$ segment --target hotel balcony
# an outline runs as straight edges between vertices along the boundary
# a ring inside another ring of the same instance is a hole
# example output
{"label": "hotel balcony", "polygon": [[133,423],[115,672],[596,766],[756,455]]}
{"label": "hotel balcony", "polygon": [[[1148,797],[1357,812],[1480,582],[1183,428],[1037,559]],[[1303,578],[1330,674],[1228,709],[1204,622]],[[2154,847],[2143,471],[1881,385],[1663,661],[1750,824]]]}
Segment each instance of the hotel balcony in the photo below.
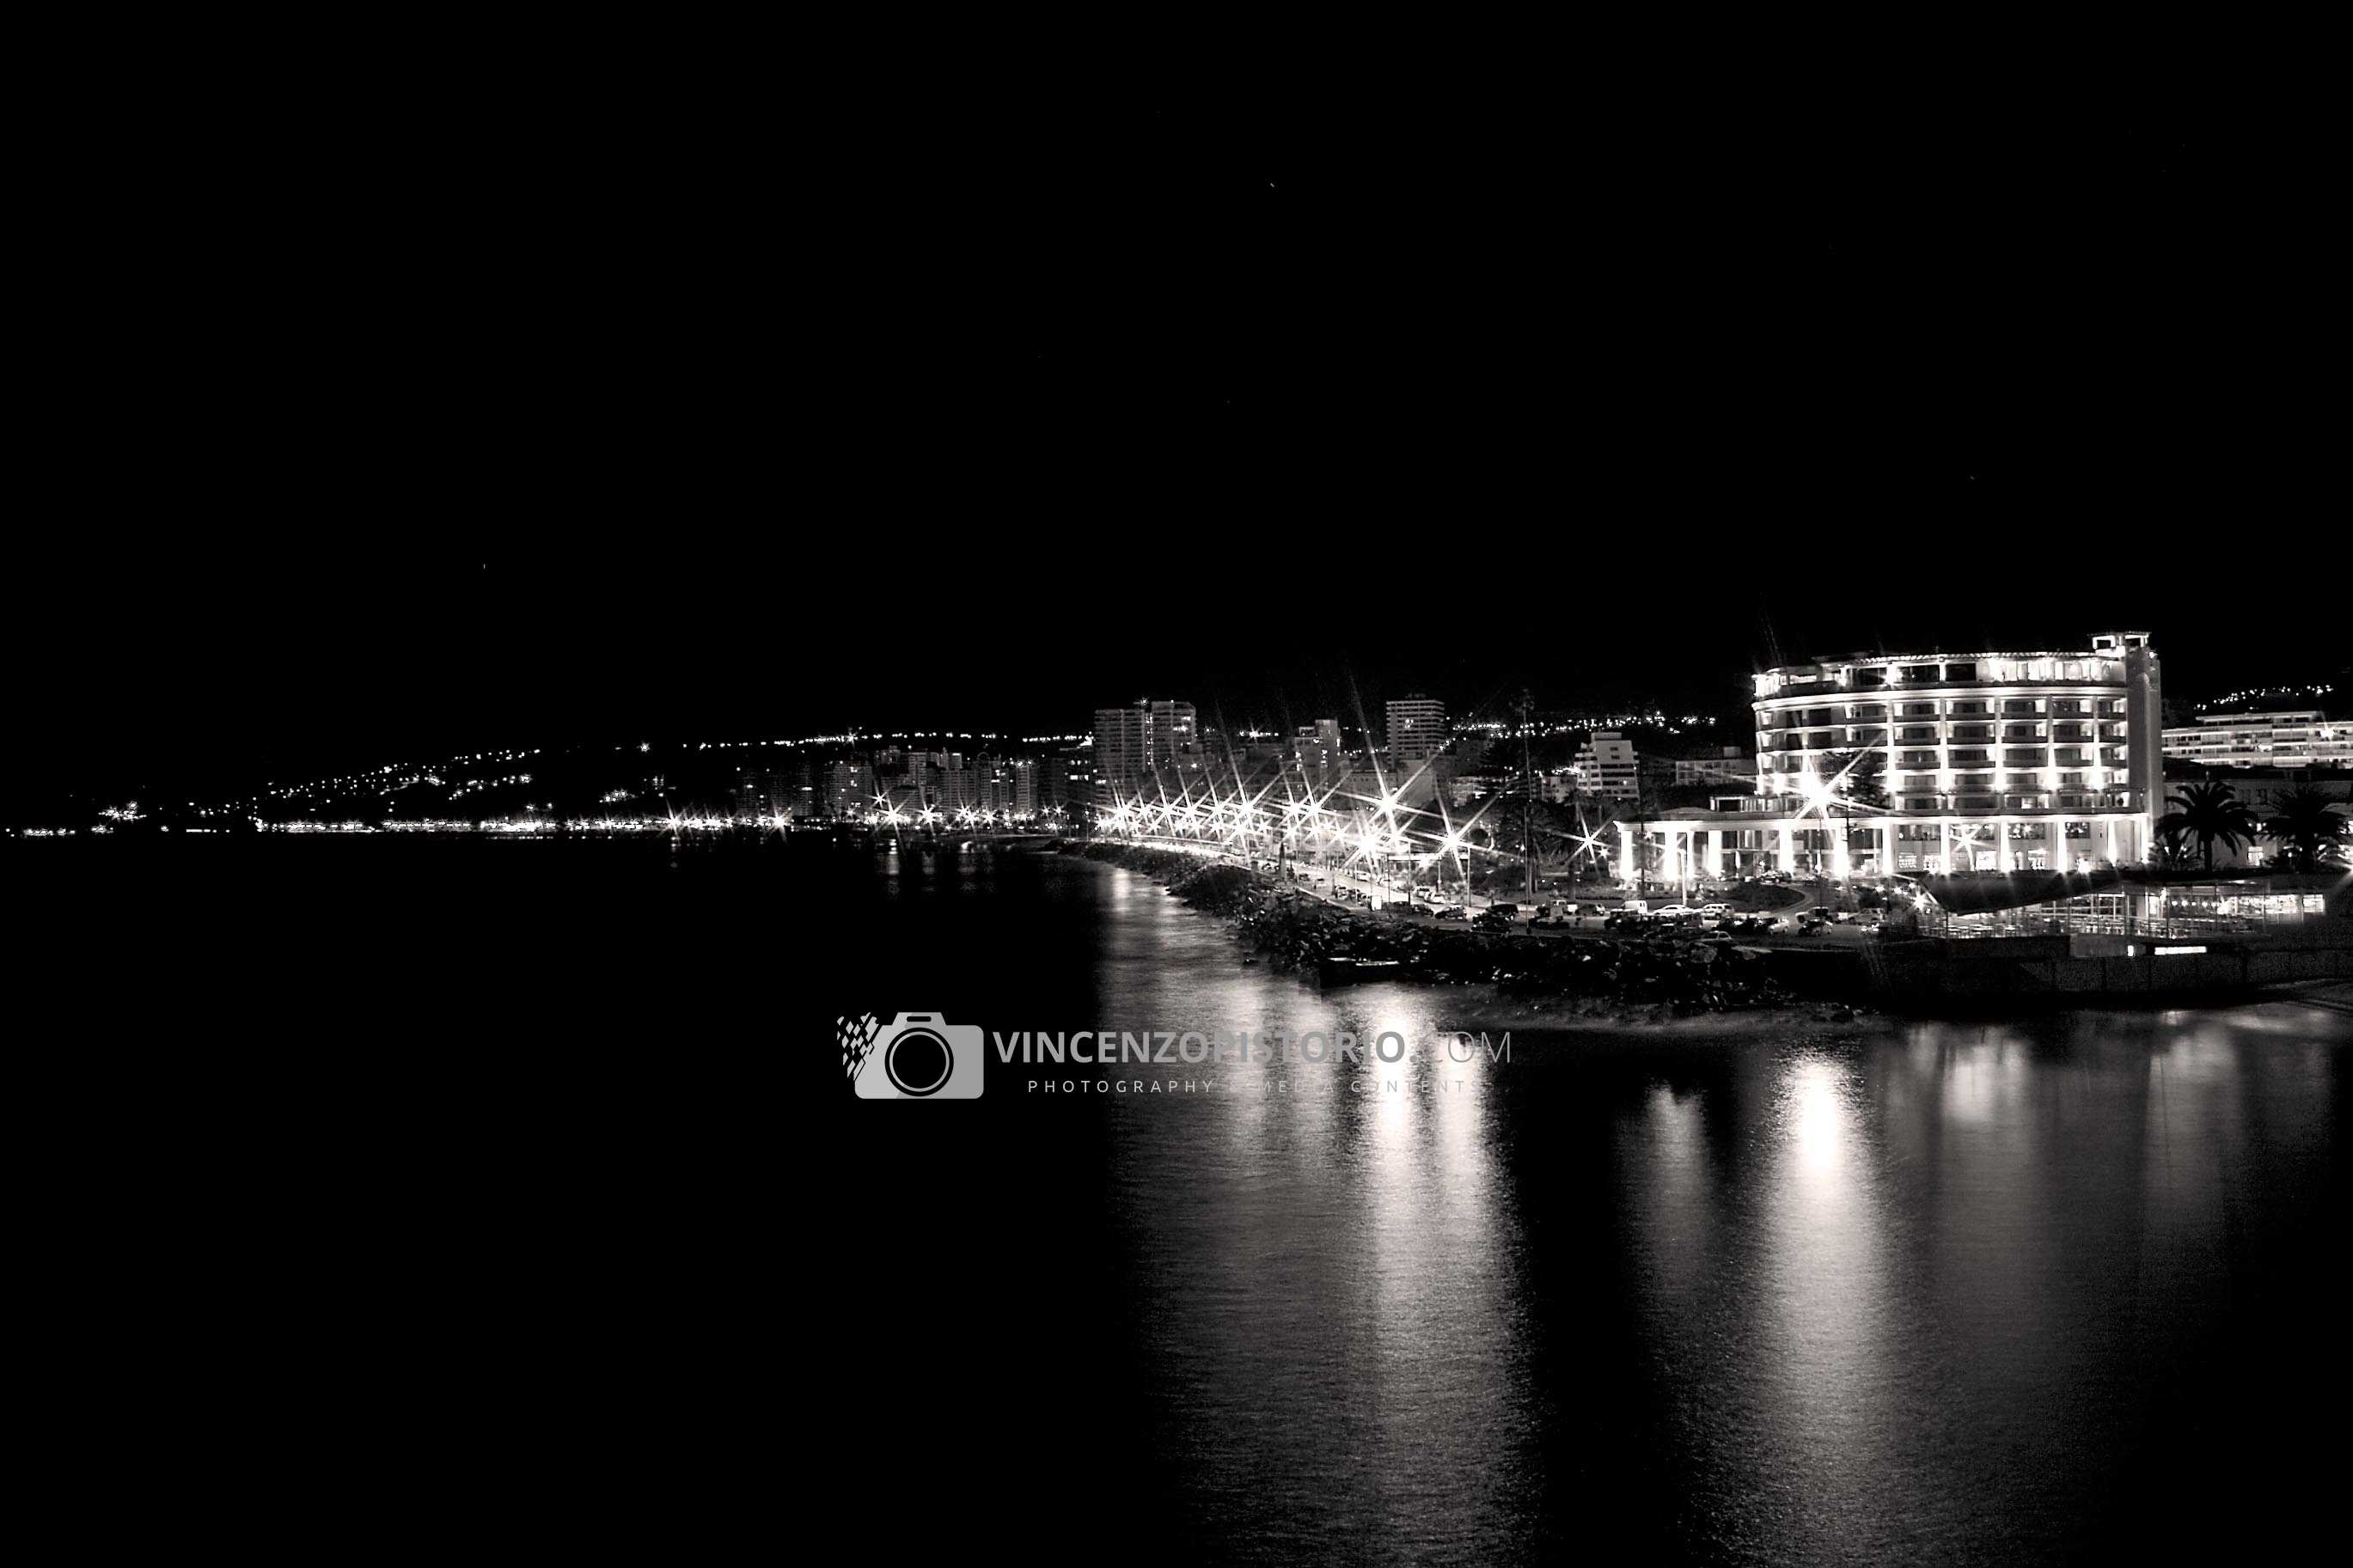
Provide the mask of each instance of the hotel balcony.
{"label": "hotel balcony", "polygon": [[2139,793],[2129,790],[2053,790],[2042,788],[2018,790],[1964,781],[1957,788],[1941,792],[1923,792],[1906,788],[1894,792],[1888,814],[1899,816],[1951,815],[1992,816],[2012,815],[2029,816],[2053,815],[2130,812],[2141,808]]}
{"label": "hotel balcony", "polygon": [[1726,795],[1712,797],[1712,810],[1718,813],[1749,816],[1778,816],[1797,815],[1806,807],[1802,797],[1793,795]]}

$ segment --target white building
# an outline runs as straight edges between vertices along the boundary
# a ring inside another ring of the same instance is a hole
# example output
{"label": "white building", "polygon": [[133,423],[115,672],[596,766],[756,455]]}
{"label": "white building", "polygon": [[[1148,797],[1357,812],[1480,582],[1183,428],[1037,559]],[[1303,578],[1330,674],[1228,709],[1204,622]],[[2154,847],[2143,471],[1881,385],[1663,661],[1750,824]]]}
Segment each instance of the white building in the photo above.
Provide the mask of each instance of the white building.
{"label": "white building", "polygon": [[[1669,881],[1773,869],[1821,871],[1831,875],[2056,869],[2146,859],[2163,791],[2158,721],[2159,661],[2144,631],[2098,633],[2087,650],[1865,657],[1772,669],[1755,678],[1756,769],[1750,795],[1717,798],[1715,809],[1620,827],[1620,874]],[[1857,805],[1833,776],[1855,752],[1878,756],[1885,805]]]}
{"label": "white building", "polygon": [[1681,786],[1695,784],[1747,782],[1755,774],[1755,768],[1752,757],[1736,745],[1721,748],[1719,756],[1701,758],[1677,758],[1672,760],[1672,784]]}
{"label": "white building", "polygon": [[1095,804],[1101,808],[1145,792],[1147,785],[1182,789],[1182,776],[1199,777],[1208,770],[1194,704],[1181,701],[1143,699],[1127,707],[1094,710],[1092,785]]}
{"label": "white building", "polygon": [[1437,756],[1444,747],[1447,735],[1446,712],[1442,701],[1417,693],[1386,703],[1387,731],[1391,756],[1400,763],[1420,763]]}
{"label": "white building", "polygon": [[1345,754],[1342,747],[1337,720],[1325,719],[1297,728],[1293,742],[1293,750],[1301,776],[1309,783],[1320,784],[1334,779],[1345,766]]}
{"label": "white building", "polygon": [[2295,767],[2353,766],[2353,721],[2332,723],[2320,710],[2199,715],[2192,724],[2162,731],[2163,755],[2211,765]]}
{"label": "white building", "polygon": [[1093,728],[1093,785],[1097,805],[1106,805],[1134,793],[1151,763],[1150,742],[1153,715],[1149,704],[1140,702],[1130,707],[1095,710]]}
{"label": "white building", "polygon": [[1187,701],[1156,700],[1149,703],[1150,720],[1148,738],[1152,766],[1158,768],[1176,766],[1198,754],[1199,736],[1195,706]]}
{"label": "white building", "polygon": [[1002,759],[983,758],[971,770],[976,784],[972,804],[976,810],[1023,817],[1034,816],[1039,808],[1039,763],[1028,758]]}
{"label": "white building", "polygon": [[1588,794],[1619,799],[1638,799],[1640,795],[1639,758],[1633,744],[1619,731],[1598,730],[1579,747],[1573,763],[1581,788]]}
{"label": "white building", "polygon": [[994,804],[996,809],[1024,818],[1034,816],[1042,808],[1044,793],[1040,786],[1041,764],[1034,759],[1015,759],[1004,766],[1000,776],[997,798]]}

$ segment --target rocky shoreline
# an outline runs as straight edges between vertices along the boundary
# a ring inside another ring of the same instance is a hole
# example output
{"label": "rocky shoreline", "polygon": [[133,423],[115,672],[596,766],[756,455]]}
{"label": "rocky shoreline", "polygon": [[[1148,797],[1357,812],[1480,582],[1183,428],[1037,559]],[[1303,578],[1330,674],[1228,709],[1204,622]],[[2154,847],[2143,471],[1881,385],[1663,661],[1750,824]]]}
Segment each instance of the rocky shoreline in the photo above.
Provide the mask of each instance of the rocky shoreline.
{"label": "rocky shoreline", "polygon": [[1053,848],[1151,876],[1195,909],[1226,921],[1243,945],[1280,968],[1302,972],[1327,984],[1367,977],[1481,991],[1467,1009],[1451,1001],[1449,1010],[1474,1027],[1562,1027],[1651,1033],[1685,1022],[1713,1035],[1744,1016],[1758,1026],[1804,1020],[1813,1025],[1865,1027],[1876,1016],[1799,997],[1768,977],[1762,955],[1729,945],[1662,936],[1565,938],[1502,934],[1389,921],[1260,882],[1246,868],[1174,851],[1119,844],[1057,842]]}

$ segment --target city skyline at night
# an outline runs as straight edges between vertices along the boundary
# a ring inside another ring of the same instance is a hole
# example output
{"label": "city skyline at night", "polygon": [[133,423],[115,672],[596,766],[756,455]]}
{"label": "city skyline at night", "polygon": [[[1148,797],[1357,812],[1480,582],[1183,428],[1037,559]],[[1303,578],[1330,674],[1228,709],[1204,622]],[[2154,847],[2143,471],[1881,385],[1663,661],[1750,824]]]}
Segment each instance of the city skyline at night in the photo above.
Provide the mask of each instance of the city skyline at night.
{"label": "city skyline at night", "polygon": [[[807,742],[853,732],[1009,737],[1091,732],[1089,713],[1151,689],[1184,693],[1208,730],[1282,733],[1330,716],[1359,737],[1386,729],[1388,704],[1426,690],[1459,727],[1514,723],[1524,693],[1551,720],[1590,728],[1637,722],[1738,727],[1754,674],[1800,657],[2072,645],[2089,623],[2074,612],[1912,616],[1922,636],[1878,636],[1894,616],[1826,608],[1756,610],[1724,637],[1694,634],[1646,613],[1489,634],[1384,636],[1385,619],[1369,615],[1335,627],[1273,624],[1235,638],[1114,637],[1084,659],[934,660],[934,642],[914,637],[870,654],[855,637],[836,641],[787,599],[768,605],[740,585],[697,618],[716,628],[707,651],[667,659],[628,654],[630,616],[593,626],[568,620],[582,588],[549,598],[529,585],[515,608],[478,584],[453,591],[474,616],[540,627],[470,638],[430,579],[394,578],[403,610],[358,611],[440,626],[439,634],[363,635],[359,623],[289,633],[295,654],[289,677],[265,677],[258,649],[184,641],[196,633],[164,613],[127,619],[82,676],[30,683],[15,718],[20,763],[6,779],[0,817],[31,821],[142,791],[216,803],[287,784],[496,751]],[[2155,640],[2167,658],[2168,700],[2183,714],[2254,689],[2319,693],[2351,688],[2343,654],[2307,616],[2250,638],[2189,616],[2176,635],[2159,619]],[[238,623],[225,608],[253,584],[202,595],[203,572],[175,577],[212,622]],[[659,647],[701,647],[673,610],[642,621]],[[524,673],[510,678],[470,674],[474,662],[514,658]],[[738,646],[737,626],[766,625],[757,656]]]}
{"label": "city skyline at night", "polygon": [[[995,762],[1083,763],[1090,787],[1075,793],[1100,807],[1134,794],[1146,775],[1208,762],[1219,770],[1340,748],[1361,762],[1376,757],[1406,773],[1430,763],[1451,775],[1457,742],[1528,734],[1545,741],[1548,763],[1585,762],[1593,742],[1620,749],[1624,778],[1632,779],[1630,731],[1654,763],[1671,760],[1692,777],[1722,775],[1721,756],[1747,747],[1746,703],[1713,713],[1576,705],[1521,707],[1525,689],[1450,716],[1443,702],[1417,689],[1343,713],[1231,723],[1184,699],[1147,698],[1094,711],[1092,725],[1040,734],[943,728],[558,743],[376,763],[332,773],[255,777],[237,790],[159,790],[150,774],[81,794],[18,792],[38,805],[20,813],[20,825],[64,823],[147,801],[147,819],[161,812],[196,826],[298,816],[305,805],[357,805],[366,816],[432,821],[475,813],[617,817],[616,811],[587,811],[582,784],[596,782],[597,807],[659,801],[659,816],[712,821],[727,816],[746,787],[724,770],[797,776],[794,786],[775,785],[775,799],[798,804],[760,816],[810,816],[827,791],[818,776],[826,762],[931,750],[972,758],[978,768]],[[1848,665],[1781,667],[1751,679],[1757,690],[1788,679],[1786,668],[1877,668],[1876,686],[1904,668],[1975,668],[1974,664],[1915,666],[1916,653],[1851,656]],[[1039,803],[1069,804],[1074,792],[1043,779],[1029,792]],[[2317,680],[2260,689],[2329,695],[2334,683]],[[531,790],[534,757],[555,766],[542,790]],[[1891,782],[1910,753],[1889,751],[1884,760]],[[1551,756],[1555,743],[1584,743],[1574,758]],[[2160,723],[2152,692],[2146,732],[2152,740]],[[2227,692],[2224,710],[2254,694]],[[2176,711],[2170,688],[2162,712]]]}
{"label": "city skyline at night", "polygon": [[[1208,72],[1071,30],[1033,82],[899,16],[886,44],[534,16],[528,38],[398,14],[354,39],[243,17],[109,16],[87,48],[31,48],[15,201],[11,532],[0,551],[0,865],[29,1153],[21,1237],[37,1500],[101,1551],[418,1556],[463,1542],[701,1563],[844,1536],[888,1562],[1523,1565],[2293,1561],[2343,1532],[2339,1452],[2306,1430],[2353,1398],[2338,1264],[2353,1119],[2353,590],[2337,434],[2343,137],[2328,95],[2208,57],[2170,70],[2030,47],[1941,89],[1938,40],[1796,74],[1733,49],[1723,91],[1687,37],[1660,54],[1503,42],[1375,70],[1327,35],[1295,59],[1242,36]],[[830,1458],[826,1509],[775,1506],[743,1414],[779,1403]]]}

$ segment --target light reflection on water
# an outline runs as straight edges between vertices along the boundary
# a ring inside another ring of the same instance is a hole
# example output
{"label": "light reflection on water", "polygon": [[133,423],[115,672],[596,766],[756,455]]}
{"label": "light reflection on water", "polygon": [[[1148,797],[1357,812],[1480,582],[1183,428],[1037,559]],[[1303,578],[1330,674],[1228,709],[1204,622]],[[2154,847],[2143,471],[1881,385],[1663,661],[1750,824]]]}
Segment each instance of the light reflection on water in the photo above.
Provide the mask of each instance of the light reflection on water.
{"label": "light reflection on water", "polygon": [[[2089,1521],[2139,1487],[2149,1413],[2179,1403],[2166,1359],[2225,1327],[2249,1246],[2308,1215],[2339,1136],[2331,1104],[2342,1018],[2276,1003],[2196,1013],[2087,1015],[2018,1026],[1898,1025],[1859,1041],[1809,1041],[1790,1030],[1696,1045],[1516,1037],[1511,1061],[1412,1068],[1250,1063],[1236,1093],[1107,1099],[1118,1214],[1150,1292],[1147,1377],[1167,1452],[1212,1536],[1230,1556],[1279,1560],[1340,1541],[1368,1560],[1492,1560],[1576,1540],[1596,1509],[1645,1513],[1662,1550],[1748,1561],[2029,1560],[2081,1550]],[[1104,898],[1097,983],[1109,1026],[1429,1034],[1459,994],[1380,984],[1321,994],[1284,973],[1239,966],[1229,935],[1143,880],[1114,873]]]}

